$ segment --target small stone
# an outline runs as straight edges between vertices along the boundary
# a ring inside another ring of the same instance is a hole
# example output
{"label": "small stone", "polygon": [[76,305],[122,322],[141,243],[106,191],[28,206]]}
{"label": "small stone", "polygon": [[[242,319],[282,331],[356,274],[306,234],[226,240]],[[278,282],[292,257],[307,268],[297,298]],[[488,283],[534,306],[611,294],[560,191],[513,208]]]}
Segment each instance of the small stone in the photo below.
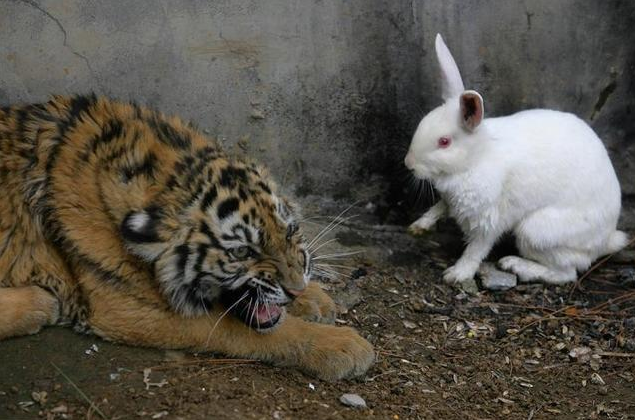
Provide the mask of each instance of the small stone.
{"label": "small stone", "polygon": [[411,321],[405,320],[403,322],[404,327],[408,329],[413,329],[417,328],[417,324]]}
{"label": "small stone", "polygon": [[580,362],[585,362],[589,360],[590,360],[591,352],[591,348],[587,347],[576,347],[569,352],[569,356],[574,359],[578,360]]}
{"label": "small stone", "polygon": [[504,291],[516,287],[517,283],[517,276],[513,274],[498,270],[492,263],[482,263],[479,268],[478,274],[481,279],[482,284],[485,289],[497,291]]}
{"label": "small stone", "polygon": [[633,352],[635,352],[635,339],[627,339],[625,343],[625,347],[628,351]]}
{"label": "small stone", "polygon": [[50,412],[54,414],[60,414],[67,413],[68,411],[68,409],[66,405],[62,404],[59,405],[51,409]]}
{"label": "small stone", "polygon": [[471,279],[466,281],[462,282],[457,285],[459,289],[470,295],[474,295],[478,294],[478,287],[475,280]]}
{"label": "small stone", "polygon": [[565,349],[566,345],[565,343],[559,342],[554,347],[554,349],[558,351],[563,351],[561,350]]}
{"label": "small stone", "polygon": [[366,408],[367,406],[365,401],[363,398],[356,394],[343,394],[340,398],[340,402],[345,405],[350,407],[357,408]]}
{"label": "small stone", "polygon": [[423,303],[420,299],[416,299],[412,298],[410,302],[412,310],[415,312],[423,312],[425,308],[425,307]]}
{"label": "small stone", "polygon": [[458,301],[468,300],[468,294],[462,291],[458,294],[454,296],[454,299]]}
{"label": "small stone", "polygon": [[40,405],[44,405],[46,403],[48,395],[46,391],[42,391],[40,392],[33,392],[31,393],[31,397],[33,401],[39,403]]}
{"label": "small stone", "polygon": [[601,395],[608,395],[608,387],[606,386],[601,386],[600,388],[599,386],[598,393]]}
{"label": "small stone", "polygon": [[593,373],[591,376],[591,383],[598,385],[605,385],[605,382],[601,376],[597,373]]}
{"label": "small stone", "polygon": [[251,115],[250,115],[252,119],[255,119],[260,120],[265,118],[264,112],[261,110],[257,109],[253,109]]}
{"label": "small stone", "polygon": [[624,326],[628,329],[635,330],[635,317],[631,317],[624,320]]}

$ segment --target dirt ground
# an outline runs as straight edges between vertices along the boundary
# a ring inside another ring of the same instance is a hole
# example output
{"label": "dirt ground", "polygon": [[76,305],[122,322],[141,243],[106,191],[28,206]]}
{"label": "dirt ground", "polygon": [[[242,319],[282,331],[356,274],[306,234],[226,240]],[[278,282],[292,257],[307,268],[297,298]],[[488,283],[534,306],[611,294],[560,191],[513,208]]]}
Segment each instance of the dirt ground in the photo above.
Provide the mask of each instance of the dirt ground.
{"label": "dirt ground", "polygon": [[[635,419],[635,252],[631,249],[610,259],[573,287],[544,287],[539,284],[523,285],[506,292],[483,291],[471,296],[442,284],[441,272],[460,255],[462,244],[459,234],[450,222],[424,238],[412,238],[399,226],[377,226],[362,218],[348,220],[328,236],[337,240],[324,249],[365,252],[334,262],[349,267],[335,267],[347,276],[321,280],[343,308],[337,323],[355,327],[376,346],[377,363],[359,380],[325,383],[293,370],[272,367],[256,362],[233,361],[214,355],[132,348],[103,341],[93,336],[80,336],[65,328],[50,328],[37,335],[0,342],[0,419],[100,419],[266,419],[493,419]],[[339,401],[343,393],[356,393],[366,401],[366,409],[349,408]],[[315,232],[323,221],[315,218],[304,225]],[[505,243],[495,250],[491,260],[507,251]]]}

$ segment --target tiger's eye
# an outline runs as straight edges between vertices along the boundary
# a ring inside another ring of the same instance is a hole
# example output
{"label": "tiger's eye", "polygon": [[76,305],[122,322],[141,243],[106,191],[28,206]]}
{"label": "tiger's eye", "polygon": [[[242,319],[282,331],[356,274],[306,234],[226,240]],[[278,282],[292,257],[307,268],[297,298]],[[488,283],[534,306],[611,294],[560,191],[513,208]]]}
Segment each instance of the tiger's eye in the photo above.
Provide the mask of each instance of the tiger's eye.
{"label": "tiger's eye", "polygon": [[230,250],[230,252],[235,258],[240,259],[244,259],[250,256],[251,256],[252,252],[250,248],[246,246],[240,246],[242,247],[237,247]]}

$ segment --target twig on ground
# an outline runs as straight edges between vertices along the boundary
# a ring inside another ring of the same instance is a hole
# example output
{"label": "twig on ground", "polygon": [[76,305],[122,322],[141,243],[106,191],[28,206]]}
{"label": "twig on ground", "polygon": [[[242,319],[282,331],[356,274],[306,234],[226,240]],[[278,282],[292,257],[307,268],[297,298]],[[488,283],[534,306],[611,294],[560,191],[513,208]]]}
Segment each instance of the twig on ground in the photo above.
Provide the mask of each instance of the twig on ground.
{"label": "twig on ground", "polygon": [[101,417],[104,419],[108,419],[105,415],[92,401],[65,373],[56,365],[52,361],[50,363],[58,372],[76,391],[80,396],[83,399],[89,404],[89,407],[87,415],[91,412],[91,409],[95,411]]}

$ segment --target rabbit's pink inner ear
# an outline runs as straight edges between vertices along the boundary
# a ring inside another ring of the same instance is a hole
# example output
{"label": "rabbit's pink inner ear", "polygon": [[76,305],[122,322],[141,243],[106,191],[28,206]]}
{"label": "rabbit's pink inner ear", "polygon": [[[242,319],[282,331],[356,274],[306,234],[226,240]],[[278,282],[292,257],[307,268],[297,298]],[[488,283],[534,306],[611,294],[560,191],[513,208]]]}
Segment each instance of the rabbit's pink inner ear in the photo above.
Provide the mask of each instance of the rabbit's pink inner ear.
{"label": "rabbit's pink inner ear", "polygon": [[482,121],[484,115],[483,100],[480,94],[474,91],[466,91],[461,95],[460,102],[461,115],[463,123],[466,129],[472,131],[478,127]]}

